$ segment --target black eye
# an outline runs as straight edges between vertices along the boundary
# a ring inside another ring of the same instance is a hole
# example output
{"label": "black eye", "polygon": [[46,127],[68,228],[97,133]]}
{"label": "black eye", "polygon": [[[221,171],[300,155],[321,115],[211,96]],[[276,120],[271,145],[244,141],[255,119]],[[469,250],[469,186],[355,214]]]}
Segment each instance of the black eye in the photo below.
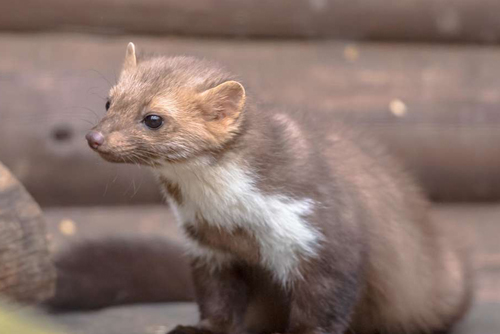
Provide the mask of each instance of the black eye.
{"label": "black eye", "polygon": [[162,126],[164,121],[163,121],[162,117],[161,117],[157,115],[149,115],[145,117],[143,121],[146,126],[151,129],[156,129]]}
{"label": "black eye", "polygon": [[107,101],[105,105],[106,111],[110,108],[110,101]]}

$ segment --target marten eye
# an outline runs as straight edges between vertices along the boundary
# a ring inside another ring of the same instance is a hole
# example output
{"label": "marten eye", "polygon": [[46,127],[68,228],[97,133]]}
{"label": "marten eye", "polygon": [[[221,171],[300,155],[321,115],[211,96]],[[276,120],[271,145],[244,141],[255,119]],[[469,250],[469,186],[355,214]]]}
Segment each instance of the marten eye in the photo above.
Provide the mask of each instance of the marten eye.
{"label": "marten eye", "polygon": [[105,105],[106,111],[108,111],[110,107],[110,101],[107,101]]}
{"label": "marten eye", "polygon": [[157,115],[149,115],[145,117],[143,121],[146,126],[151,129],[157,129],[162,126],[164,122],[162,118],[163,117],[161,117]]}

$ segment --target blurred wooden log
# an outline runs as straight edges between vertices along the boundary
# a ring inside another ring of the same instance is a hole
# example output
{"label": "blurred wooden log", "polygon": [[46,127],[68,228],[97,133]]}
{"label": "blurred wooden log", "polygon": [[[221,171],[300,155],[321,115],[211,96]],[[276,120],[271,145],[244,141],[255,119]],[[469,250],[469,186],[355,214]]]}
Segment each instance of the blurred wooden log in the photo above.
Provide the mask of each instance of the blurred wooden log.
{"label": "blurred wooden log", "polygon": [[172,303],[163,303],[132,305],[106,308],[97,312],[92,312],[80,311],[56,313],[51,312],[48,316],[55,324],[59,324],[64,328],[68,329],[69,334],[164,334],[169,332],[179,324],[193,324],[197,323],[199,316],[198,308],[195,303]]}
{"label": "blurred wooden log", "polygon": [[457,0],[453,1],[413,0],[398,1],[390,0],[355,0],[345,1],[323,0],[292,1],[286,0],[261,1],[237,0],[170,0],[166,1],[148,0],[143,1],[129,0],[122,1],[102,0],[77,1],[49,0],[43,2],[29,0],[25,1],[3,1],[0,5],[0,30],[45,30],[86,31],[110,33],[143,33],[212,36],[241,36],[309,38],[314,37],[331,37],[344,39],[422,41],[484,42],[495,43],[500,40],[500,21],[496,18],[500,8],[498,0]]}
{"label": "blurred wooden log", "polygon": [[48,252],[44,222],[39,207],[21,185],[4,166],[0,164],[0,296],[9,300],[24,303],[34,303],[43,301],[53,294],[55,274]]}
{"label": "blurred wooden log", "polygon": [[[191,293],[187,286],[190,280],[188,272],[181,262],[187,259],[180,256],[180,251],[173,249],[183,244],[184,239],[175,221],[174,214],[164,205],[139,205],[124,207],[78,207],[48,208],[45,212],[49,232],[52,238],[53,251],[59,264],[58,269],[64,273],[60,280],[72,279],[62,283],[61,287],[73,287],[69,294],[62,290],[52,303],[56,305],[58,301],[81,307],[88,307],[106,304],[105,298],[109,298],[107,303],[114,304],[119,300],[111,298],[120,289],[131,288],[130,294],[122,294],[122,302],[144,301],[148,299],[152,301],[188,299]],[[453,239],[461,241],[456,245],[463,247],[475,241],[476,249],[473,253],[473,263],[477,271],[476,283],[477,303],[496,303],[500,306],[500,245],[498,241],[500,209],[500,204],[460,204],[448,205],[438,204],[432,206],[430,213],[435,222],[444,228]],[[139,273],[144,271],[144,265],[152,268],[142,277],[153,290],[139,295],[134,293],[142,285],[138,282],[132,285],[128,285]],[[103,280],[109,273],[95,270],[104,264],[112,272],[119,272],[110,279],[111,284]],[[75,226],[72,234],[65,233],[66,229],[61,228],[70,221]],[[88,297],[96,294],[96,290],[105,292],[91,301]],[[167,249],[171,252],[171,256],[158,256]],[[158,282],[164,282],[153,288],[154,276]],[[130,254],[134,249],[138,250],[134,254]],[[85,254],[89,257],[85,263]],[[85,251],[87,247],[93,249]],[[83,283],[87,286],[78,286]]]}
{"label": "blurred wooden log", "polygon": [[[198,309],[196,303],[166,303],[162,304],[152,304],[115,307],[102,310],[98,312],[69,312],[49,315],[54,323],[60,324],[69,329],[71,334],[124,334],[167,333],[179,324],[195,324],[198,320]],[[500,312],[500,303],[486,303],[476,303],[471,313],[462,323],[453,328],[453,334],[488,334],[497,333],[500,326],[500,320],[498,316]]]}
{"label": "blurred wooden log", "polygon": [[190,40],[167,38],[128,37],[109,40],[78,35],[0,35],[0,43],[5,46],[0,61],[0,155],[5,163],[42,205],[153,203],[162,201],[157,186],[147,170],[133,166],[115,165],[105,162],[89,149],[84,139],[85,133],[104,112],[104,99],[119,70],[126,43],[133,39],[139,50],[169,54],[190,54],[217,60],[240,75],[250,94],[257,96],[267,103],[276,103],[317,112],[327,112],[333,118],[338,118],[376,133],[406,164],[417,176],[432,199],[446,201],[469,200],[499,200],[500,196],[500,135],[500,89],[500,48],[373,44],[349,44],[338,42],[242,41]]}

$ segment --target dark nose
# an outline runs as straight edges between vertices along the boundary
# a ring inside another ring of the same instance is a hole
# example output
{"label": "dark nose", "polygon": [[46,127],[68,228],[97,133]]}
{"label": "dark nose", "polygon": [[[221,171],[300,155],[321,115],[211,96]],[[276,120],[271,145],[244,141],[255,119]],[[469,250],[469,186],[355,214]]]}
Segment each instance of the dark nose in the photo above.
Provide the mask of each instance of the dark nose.
{"label": "dark nose", "polygon": [[104,140],[104,137],[102,133],[94,130],[91,131],[86,134],[86,138],[90,147],[94,149],[96,149],[103,144]]}

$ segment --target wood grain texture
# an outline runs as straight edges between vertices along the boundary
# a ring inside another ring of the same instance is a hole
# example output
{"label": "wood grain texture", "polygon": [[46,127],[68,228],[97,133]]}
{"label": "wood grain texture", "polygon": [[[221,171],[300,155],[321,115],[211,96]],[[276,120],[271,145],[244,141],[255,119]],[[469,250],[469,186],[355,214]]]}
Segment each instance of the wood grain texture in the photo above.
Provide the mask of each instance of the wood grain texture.
{"label": "wood grain texture", "polygon": [[[165,303],[163,304],[131,305],[110,308],[97,312],[76,312],[56,314],[49,314],[50,320],[62,326],[74,334],[149,334],[164,334],[179,324],[196,324],[198,317],[197,305],[193,303]],[[500,332],[500,323],[498,316],[500,309],[500,303],[482,303],[476,305],[469,316],[453,330],[453,334],[491,334]]]}
{"label": "wood grain texture", "polygon": [[[56,257],[69,256],[73,247],[88,244],[107,249],[106,240],[123,240],[123,249],[126,245],[128,240],[134,240],[130,245],[150,240],[157,242],[159,239],[176,246],[185,244],[185,240],[175,221],[173,214],[166,205],[140,205],[132,207],[80,207],[50,208],[45,211],[52,249]],[[445,204],[432,205],[431,215],[435,222],[456,240],[460,240],[460,246],[466,246],[472,249],[472,258],[477,274],[476,280],[477,302],[482,303],[500,303],[500,246],[497,239],[500,234],[500,205],[496,204]],[[176,258],[180,252],[172,252],[173,256],[160,261],[165,266],[171,268],[180,260],[187,260]],[[67,219],[75,224],[75,233],[71,234],[64,233],[61,227]],[[187,272],[181,269],[177,274],[181,275]],[[134,271],[130,270],[130,275],[134,276]],[[98,252],[97,248],[92,252]]]}
{"label": "wood grain texture", "polygon": [[290,1],[286,0],[261,1],[251,0],[169,0],[165,1],[151,0],[140,1],[130,0],[119,1],[105,0],[72,1],[56,0],[39,1],[28,0],[24,1],[3,1],[0,5],[0,30],[46,30],[99,32],[111,34],[122,33],[171,34],[203,36],[317,38],[334,38],[368,40],[383,40],[496,43],[500,40],[500,23],[496,15],[500,10],[500,3],[495,0],[462,0],[446,1],[424,0],[355,0],[345,1],[323,0]]}
{"label": "wood grain texture", "polygon": [[[467,318],[452,332],[458,334],[475,334],[498,333],[500,329],[500,321],[498,317],[500,306],[500,249],[498,241],[500,230],[498,219],[500,215],[500,205],[465,204],[461,205],[434,205],[431,212],[436,222],[444,225],[454,233],[466,234],[473,240],[476,248],[473,256],[474,266],[476,270],[476,295],[475,304]],[[134,207],[102,207],[84,208],[80,207],[52,208],[45,211],[50,233],[52,237],[55,252],[60,257],[71,257],[71,247],[80,245],[83,240],[93,240],[93,245],[101,245],[106,249],[105,240],[113,237],[138,236],[137,240],[162,237],[165,241],[180,240],[180,234],[175,225],[172,213],[164,206],[136,206]],[[198,318],[195,304],[185,304],[165,303],[167,304],[120,306],[93,312],[76,312],[51,314],[50,319],[75,333],[108,334],[112,333],[149,334],[165,333],[179,323],[186,324],[194,324]],[[75,233],[71,235],[61,233],[60,227],[63,220],[72,220],[76,227]],[[174,257],[179,254],[172,253],[174,256],[158,260],[164,267],[171,268],[179,259]],[[185,272],[179,271],[180,276],[170,276],[170,279],[179,279],[185,282],[188,278]],[[88,268],[72,271],[81,277],[89,273]],[[169,299],[168,291],[158,291],[158,297]],[[78,299],[81,290],[75,290],[74,298]],[[130,268],[128,275],[134,277],[134,270]],[[88,293],[79,300],[87,301]],[[153,278],[148,274],[148,283]],[[176,282],[169,282],[168,286],[172,286]]]}
{"label": "wood grain texture", "polygon": [[0,58],[0,157],[42,205],[160,203],[161,197],[157,186],[147,169],[106,163],[87,147],[84,137],[87,130],[103,115],[106,94],[118,74],[127,43],[134,40],[138,50],[171,55],[187,54],[217,60],[239,75],[250,97],[259,97],[263,102],[308,110],[313,118],[316,113],[326,113],[328,117],[343,120],[372,132],[393,150],[416,175],[432,198],[443,201],[500,199],[500,136],[500,89],[499,48],[389,44],[356,44],[322,41],[233,41],[134,36],[107,38],[68,34],[42,34],[36,35],[2,34],[0,41],[5,47]]}
{"label": "wood grain texture", "polygon": [[52,295],[55,281],[55,273],[49,256],[46,239],[45,227],[41,211],[39,207],[16,179],[4,166],[0,163],[0,296],[9,300],[24,303],[34,303],[43,301]]}

